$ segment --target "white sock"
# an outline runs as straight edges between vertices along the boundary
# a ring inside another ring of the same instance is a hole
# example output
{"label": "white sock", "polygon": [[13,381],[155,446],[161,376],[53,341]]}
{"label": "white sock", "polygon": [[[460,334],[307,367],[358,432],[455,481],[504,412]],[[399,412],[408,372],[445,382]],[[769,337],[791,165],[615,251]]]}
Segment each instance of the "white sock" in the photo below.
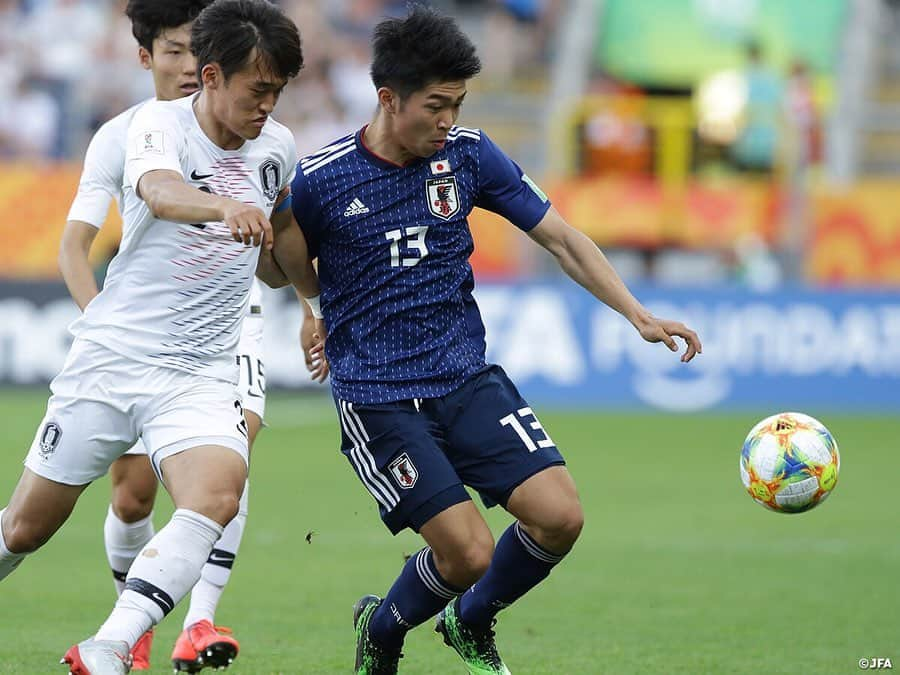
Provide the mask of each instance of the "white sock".
{"label": "white sock", "polygon": [[131,648],[143,634],[173,609],[199,579],[201,570],[216,540],[221,536],[223,529],[218,523],[198,513],[185,509],[176,509],[169,523],[154,536],[133,562],[129,571],[125,588],[109,617],[96,634],[96,640],[124,640]]}
{"label": "white sock", "polygon": [[[26,554],[19,554],[13,553],[7,548],[2,531],[2,525],[0,525],[0,580],[2,580],[12,573],[22,560],[25,558]],[[2,518],[5,508],[0,511],[0,523],[2,523]]]}
{"label": "white sock", "polygon": [[191,592],[189,608],[184,620],[184,628],[204,619],[216,624],[214,618],[219,600],[230,577],[232,569],[241,541],[248,513],[249,481],[247,481],[239,503],[239,512],[226,526],[221,536],[214,546],[209,558],[202,568],[201,577]]}
{"label": "white sock", "polygon": [[113,574],[117,595],[121,595],[125,587],[126,576],[134,560],[147,543],[153,538],[155,531],[152,520],[152,512],[147,518],[131,523],[126,523],[117,516],[110,505],[104,525],[104,540],[108,562]]}

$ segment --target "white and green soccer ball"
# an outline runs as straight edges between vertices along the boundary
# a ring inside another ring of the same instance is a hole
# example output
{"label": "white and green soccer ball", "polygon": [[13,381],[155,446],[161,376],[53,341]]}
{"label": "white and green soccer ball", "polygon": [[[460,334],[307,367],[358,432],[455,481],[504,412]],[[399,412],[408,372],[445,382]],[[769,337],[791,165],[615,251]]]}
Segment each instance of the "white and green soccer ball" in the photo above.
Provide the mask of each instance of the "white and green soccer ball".
{"label": "white and green soccer ball", "polygon": [[797,412],[784,412],[766,418],[753,427],[744,441],[740,459],[740,474],[744,487],[756,502],[771,510],[786,513],[800,513],[811,509],[826,499],[836,486],[840,467],[840,458],[837,442],[825,426],[813,417]]}

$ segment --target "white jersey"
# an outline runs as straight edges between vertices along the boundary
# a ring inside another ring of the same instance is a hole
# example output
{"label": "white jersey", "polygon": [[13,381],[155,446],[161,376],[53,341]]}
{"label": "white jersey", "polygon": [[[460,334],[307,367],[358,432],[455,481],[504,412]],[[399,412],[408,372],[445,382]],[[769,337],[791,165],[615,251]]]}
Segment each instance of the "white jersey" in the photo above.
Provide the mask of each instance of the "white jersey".
{"label": "white jersey", "polygon": [[[137,110],[153,99],[148,99],[135,105],[104,123],[94,134],[87,149],[77,192],[69,211],[67,220],[81,221],[100,229],[106,221],[111,201],[115,200],[121,215],[123,208],[123,188],[128,128]],[[252,307],[260,308],[262,303],[262,290],[259,280],[254,277],[250,293],[248,313]],[[258,308],[255,315],[261,313]]]}
{"label": "white jersey", "polygon": [[242,320],[250,305],[249,296],[260,249],[234,241],[227,226],[220,222],[181,224],[155,218],[133,188],[144,173],[160,169],[178,172],[186,183],[200,189],[258,206],[269,216],[280,191],[291,184],[295,170],[296,152],[293,136],[288,129],[270,118],[258,138],[244,142],[238,150],[223,150],[210,141],[199,126],[192,105],[197,95],[171,102],[151,101],[135,110],[128,130],[122,188],[123,236],[118,253],[109,266],[104,288],[72,325],[73,335],[99,343],[138,361],[236,382],[235,356]]}

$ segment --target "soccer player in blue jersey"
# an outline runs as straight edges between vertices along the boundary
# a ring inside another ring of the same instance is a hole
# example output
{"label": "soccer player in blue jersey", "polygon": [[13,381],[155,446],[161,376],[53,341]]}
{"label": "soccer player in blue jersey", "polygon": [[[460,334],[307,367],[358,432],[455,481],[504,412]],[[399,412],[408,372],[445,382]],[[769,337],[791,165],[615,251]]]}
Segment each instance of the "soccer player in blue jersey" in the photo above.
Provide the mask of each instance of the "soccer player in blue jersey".
{"label": "soccer player in blue jersey", "polygon": [[[475,205],[501,214],[555,256],[563,271],[599,299],[625,316],[647,342],[660,342],[677,352],[676,336],[687,342],[681,361],[688,362],[702,349],[697,334],[679,322],[653,317],[630,293],[596,245],[566,223],[537,186],[482,131],[455,126],[469,81],[481,68],[473,45],[450,18],[417,6],[405,18],[384,20],[375,30],[372,75],[380,104],[371,124],[300,160],[292,186],[294,214],[318,263],[321,290],[320,305],[329,332],[325,346],[342,430],[342,451],[378,505],[385,525],[395,534],[408,527],[420,533],[428,545],[411,557],[384,598],[365,596],[355,606],[356,673],[396,673],[405,633],[439,612],[436,629],[460,655],[471,673],[509,673],[497,652],[492,627],[495,615],[542,581],[572,548],[582,528],[583,516],[575,485],[555,444],[500,366],[485,361],[485,329],[472,293],[475,281],[468,260],[474,245],[466,220]],[[517,519],[495,543],[490,530],[465,489],[466,484],[479,492],[487,505],[499,504]]]}

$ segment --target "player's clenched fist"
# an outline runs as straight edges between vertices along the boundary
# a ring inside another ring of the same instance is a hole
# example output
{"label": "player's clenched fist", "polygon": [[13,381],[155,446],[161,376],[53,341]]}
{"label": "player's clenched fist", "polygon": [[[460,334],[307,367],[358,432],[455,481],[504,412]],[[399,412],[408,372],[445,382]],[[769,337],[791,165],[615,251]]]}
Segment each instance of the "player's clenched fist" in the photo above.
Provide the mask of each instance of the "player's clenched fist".
{"label": "player's clenched fist", "polygon": [[223,222],[228,226],[235,241],[242,242],[246,245],[258,246],[264,242],[268,250],[272,248],[274,239],[270,222],[261,209],[251,205],[229,199],[223,209]]}

